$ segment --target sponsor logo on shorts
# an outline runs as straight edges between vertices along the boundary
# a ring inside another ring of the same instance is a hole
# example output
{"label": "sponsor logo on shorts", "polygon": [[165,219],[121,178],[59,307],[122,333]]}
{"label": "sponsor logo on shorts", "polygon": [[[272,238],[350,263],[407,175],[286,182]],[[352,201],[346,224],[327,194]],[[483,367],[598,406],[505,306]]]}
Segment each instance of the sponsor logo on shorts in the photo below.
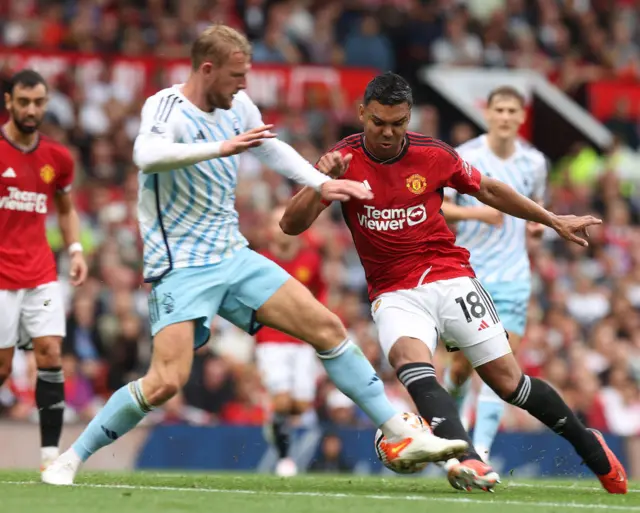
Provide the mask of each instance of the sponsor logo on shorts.
{"label": "sponsor logo on shorts", "polygon": [[52,301],[51,299],[46,299],[44,302],[44,307],[49,307],[51,305]]}
{"label": "sponsor logo on shorts", "polygon": [[478,329],[478,331],[481,331],[487,328],[489,328],[489,324],[484,320],[483,319]]}
{"label": "sponsor logo on shorts", "polygon": [[165,293],[162,302],[163,307],[165,315],[166,314],[170,314],[174,311],[175,307],[175,301],[171,293]]}
{"label": "sponsor logo on shorts", "polygon": [[7,187],[8,195],[6,196],[0,196],[0,209],[15,211],[34,212],[41,214],[47,214],[47,195],[35,192],[23,191],[16,187]]}
{"label": "sponsor logo on shorts", "polygon": [[374,314],[379,308],[383,300],[379,299],[375,302],[373,309]]}

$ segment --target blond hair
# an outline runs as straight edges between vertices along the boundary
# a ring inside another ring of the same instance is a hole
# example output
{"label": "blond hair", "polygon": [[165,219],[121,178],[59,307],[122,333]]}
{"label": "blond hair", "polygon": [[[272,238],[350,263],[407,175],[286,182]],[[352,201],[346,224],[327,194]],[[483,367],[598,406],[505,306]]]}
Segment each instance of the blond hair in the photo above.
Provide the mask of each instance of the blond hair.
{"label": "blond hair", "polygon": [[251,45],[245,36],[231,27],[221,24],[215,24],[203,31],[193,44],[191,50],[192,69],[196,70],[206,61],[212,62],[215,66],[219,66],[223,65],[232,53],[239,51],[247,55],[251,55]]}

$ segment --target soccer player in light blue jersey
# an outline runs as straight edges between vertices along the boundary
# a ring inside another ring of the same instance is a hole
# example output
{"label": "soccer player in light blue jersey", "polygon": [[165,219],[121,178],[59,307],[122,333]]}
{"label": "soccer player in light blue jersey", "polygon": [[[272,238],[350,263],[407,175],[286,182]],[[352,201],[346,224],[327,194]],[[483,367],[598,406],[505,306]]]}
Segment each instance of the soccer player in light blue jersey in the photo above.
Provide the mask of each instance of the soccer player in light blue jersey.
{"label": "soccer player in light blue jersey", "polygon": [[273,262],[249,249],[239,229],[234,200],[240,152],[251,149],[266,166],[314,190],[325,201],[373,198],[361,183],[332,179],[314,168],[288,145],[274,138],[269,125],[264,125],[258,108],[243,91],[250,66],[251,47],[245,37],[227,26],[216,25],[206,30],[192,46],[192,72],[186,83],[168,88],[149,98],[143,107],[140,131],[134,146],[134,160],[140,169],[139,220],[144,247],[144,277],[154,285],[148,301],[154,346],[150,369],[144,377],[117,390],[71,447],[43,472],[43,482],[56,485],[71,485],[81,464],[97,451],[132,430],[150,411],[175,396],[190,376],[194,350],[207,342],[213,317],[218,314],[251,334],[265,324],[312,344],[335,386],[356,402],[388,438],[383,449],[388,460],[400,462],[440,461],[462,453],[469,447],[466,441],[442,439],[428,432],[410,428],[386,397],[382,383],[358,347],[351,342],[341,321],[313,297],[309,290]]}
{"label": "soccer player in light blue jersey", "polygon": [[[457,244],[469,250],[471,263],[478,278],[493,298],[499,316],[508,333],[511,346],[515,351],[524,333],[531,288],[530,264],[527,249],[527,236],[541,236],[543,226],[507,215],[480,203],[474,196],[461,195],[448,190],[444,192],[449,201],[444,203],[443,211],[448,221],[457,223]],[[484,174],[508,184],[521,194],[543,204],[547,174],[547,163],[544,155],[518,138],[518,132],[525,120],[524,98],[515,88],[505,86],[494,90],[489,96],[486,111],[488,132],[460,146],[457,150],[462,157]],[[478,397],[473,442],[479,454],[486,460],[498,430],[504,410],[504,403],[489,386],[483,383]],[[446,387],[463,401],[469,393],[471,368],[465,358],[457,354],[445,375]]]}

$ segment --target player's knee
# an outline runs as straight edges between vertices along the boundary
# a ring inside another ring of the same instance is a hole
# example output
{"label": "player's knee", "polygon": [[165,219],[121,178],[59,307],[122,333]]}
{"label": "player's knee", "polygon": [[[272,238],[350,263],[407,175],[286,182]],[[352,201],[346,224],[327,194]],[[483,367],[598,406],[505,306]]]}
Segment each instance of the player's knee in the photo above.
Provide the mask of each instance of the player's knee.
{"label": "player's knee", "polygon": [[472,367],[470,363],[464,356],[463,352],[456,352],[452,360],[451,367],[451,378],[454,384],[458,385],[458,386],[466,382],[470,376],[472,372]]}
{"label": "player's knee", "polygon": [[37,366],[40,368],[46,368],[61,367],[62,363],[61,354],[61,339],[58,337],[42,337],[44,338],[34,340],[34,352]]}
{"label": "player's knee", "polygon": [[416,338],[408,337],[400,337],[394,344],[389,352],[388,361],[396,371],[407,364],[416,363],[431,363],[432,359],[431,353],[428,347],[423,341]]}
{"label": "player's knee", "polygon": [[294,401],[292,405],[291,412],[294,415],[300,415],[311,409],[311,403],[309,402],[297,400],[298,401]]}
{"label": "player's knee", "polygon": [[347,331],[337,315],[331,312],[327,311],[323,317],[317,321],[314,326],[310,326],[310,332],[309,341],[317,351],[327,351],[336,347],[347,338]]}
{"label": "player's knee", "polygon": [[292,413],[292,401],[291,396],[287,393],[279,393],[272,396],[272,407],[275,413],[286,414]]}
{"label": "player's knee", "polygon": [[0,386],[2,386],[7,380],[10,376],[12,371],[11,359],[6,361],[0,361]]}

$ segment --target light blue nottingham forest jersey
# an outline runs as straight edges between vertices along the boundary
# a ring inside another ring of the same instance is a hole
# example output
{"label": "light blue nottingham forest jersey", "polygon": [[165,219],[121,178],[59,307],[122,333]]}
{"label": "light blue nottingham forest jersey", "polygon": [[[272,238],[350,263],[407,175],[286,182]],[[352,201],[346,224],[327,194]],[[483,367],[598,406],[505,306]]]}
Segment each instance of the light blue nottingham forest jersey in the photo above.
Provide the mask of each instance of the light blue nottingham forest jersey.
{"label": "light blue nottingham forest jersey", "polygon": [[[465,221],[458,223],[456,244],[470,250],[472,266],[482,283],[497,283],[519,281],[528,281],[530,277],[530,265],[526,244],[526,221],[505,214],[503,225],[498,227],[475,221]],[[507,161],[497,157],[489,148],[486,135],[482,135],[458,147],[457,151],[463,159],[473,165],[483,174],[506,183],[522,194],[536,201],[543,200],[547,176],[547,161],[542,153],[522,141],[516,141],[516,152]],[[444,193],[458,205],[466,207],[483,205],[477,199],[471,196],[458,194],[454,191],[448,189]]]}
{"label": "light blue nottingham forest jersey", "polygon": [[[202,162],[188,167],[160,173],[139,173],[138,217],[144,248],[144,281],[155,281],[174,268],[196,267],[215,263],[232,255],[248,243],[239,230],[238,213],[235,208],[235,192],[240,157],[236,155]],[[140,134],[161,138],[162,142],[196,144],[230,139],[251,128],[262,125],[261,113],[244,91],[237,94],[230,110],[217,109],[212,113],[206,113],[194,106],[180,92],[181,86],[177,85],[161,91],[147,99],[142,111]]]}

